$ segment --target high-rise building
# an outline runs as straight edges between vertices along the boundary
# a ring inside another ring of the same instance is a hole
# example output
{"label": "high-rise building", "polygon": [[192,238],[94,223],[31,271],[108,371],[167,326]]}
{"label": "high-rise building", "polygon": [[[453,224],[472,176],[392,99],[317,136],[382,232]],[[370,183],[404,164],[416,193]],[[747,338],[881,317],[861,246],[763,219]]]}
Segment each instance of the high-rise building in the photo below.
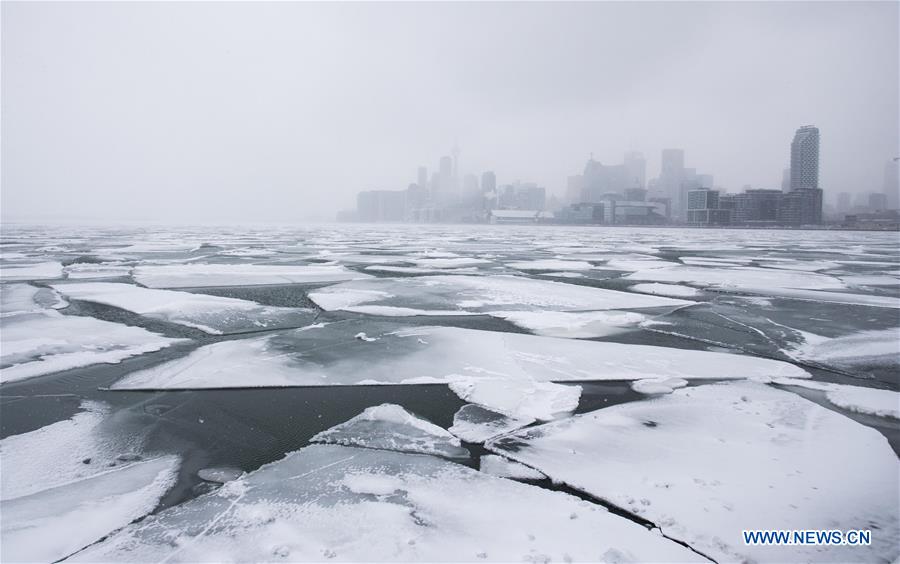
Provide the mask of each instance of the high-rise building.
{"label": "high-rise building", "polygon": [[730,223],[732,211],[730,208],[720,208],[720,194],[718,190],[713,190],[703,188],[689,191],[687,197],[687,220],[690,224],[699,226],[720,225],[726,225]]}
{"label": "high-rise building", "polygon": [[424,166],[419,166],[417,172],[417,183],[420,188],[427,189],[427,168]]}
{"label": "high-rise building", "polygon": [[372,190],[361,192],[357,195],[357,216],[360,221],[377,222],[399,222],[405,219],[405,211],[407,191]]}
{"label": "high-rise building", "polygon": [[819,130],[814,126],[804,126],[797,130],[791,145],[791,151],[790,184],[791,190],[808,189],[819,189]]}
{"label": "high-rise building", "polygon": [[672,204],[671,209],[672,218],[679,218],[683,217],[683,212],[685,208],[685,204],[682,192],[685,172],[684,167],[684,151],[681,149],[663,149],[661,157],[661,169],[657,188],[661,192],[663,197],[669,198]]}
{"label": "high-rise building", "polygon": [[884,174],[884,183],[883,192],[886,197],[886,204],[888,209],[900,209],[900,162],[896,159],[891,159],[886,164]]}
{"label": "high-rise building", "polygon": [[874,192],[869,194],[868,199],[868,207],[870,211],[883,211],[888,209],[887,200],[887,194],[880,192]]}
{"label": "high-rise building", "polygon": [[786,192],[790,191],[791,187],[791,168],[784,168],[783,171],[781,186],[782,191]]}
{"label": "high-rise building", "polygon": [[626,175],[626,184],[625,188],[645,188],[646,184],[646,161],[642,153],[635,151],[630,151],[625,154],[624,161],[624,167]]}
{"label": "high-rise building", "polygon": [[496,174],[492,171],[487,171],[482,174],[481,181],[481,189],[483,193],[492,193],[496,191]]}

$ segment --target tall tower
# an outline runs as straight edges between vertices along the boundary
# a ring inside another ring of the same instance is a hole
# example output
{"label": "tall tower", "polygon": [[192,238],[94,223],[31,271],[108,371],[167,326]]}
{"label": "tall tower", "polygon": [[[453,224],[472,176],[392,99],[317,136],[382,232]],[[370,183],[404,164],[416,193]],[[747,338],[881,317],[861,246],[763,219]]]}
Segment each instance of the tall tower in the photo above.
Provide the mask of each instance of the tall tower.
{"label": "tall tower", "polygon": [[626,188],[645,188],[646,182],[646,161],[643,154],[637,151],[631,151],[625,154],[624,161],[624,166],[626,174]]}
{"label": "tall tower", "polygon": [[791,151],[790,184],[791,191],[802,189],[819,189],[819,130],[814,126],[804,126],[797,130],[791,144]]}

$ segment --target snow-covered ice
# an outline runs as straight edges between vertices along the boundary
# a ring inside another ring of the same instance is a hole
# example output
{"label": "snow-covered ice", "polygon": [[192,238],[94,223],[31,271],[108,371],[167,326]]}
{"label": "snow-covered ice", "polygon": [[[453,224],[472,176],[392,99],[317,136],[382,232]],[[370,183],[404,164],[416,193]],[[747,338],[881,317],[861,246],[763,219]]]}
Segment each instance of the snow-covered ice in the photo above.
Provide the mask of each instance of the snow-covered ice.
{"label": "snow-covered ice", "polygon": [[453,458],[467,458],[469,453],[460,443],[459,439],[444,429],[410,413],[397,404],[383,404],[367,408],[352,419],[319,433],[309,440],[314,443],[325,443],[381,449],[403,452],[429,454]]}
{"label": "snow-covered ice", "polygon": [[522,464],[497,455],[490,454],[480,456],[480,471],[494,476],[507,478],[527,480],[541,480],[547,478],[542,473]]}
{"label": "snow-covered ice", "polygon": [[86,317],[64,315],[56,309],[68,305],[50,290],[22,284],[5,284],[2,293],[2,330],[0,334],[0,382],[9,382],[98,363],[117,363],[129,357],[159,350],[179,341],[140,328]]}
{"label": "snow-covered ice", "polygon": [[3,282],[12,281],[23,281],[61,278],[63,274],[63,268],[61,263],[54,261],[46,261],[46,262],[23,264],[3,264],[0,268],[0,278]]}
{"label": "snow-covered ice", "polygon": [[69,298],[109,305],[151,318],[194,328],[212,334],[232,333],[301,325],[315,317],[313,310],[302,308],[291,308],[264,306],[248,300],[169,290],[151,289],[125,283],[86,282],[53,285],[55,289]]}
{"label": "snow-covered ice", "polygon": [[518,261],[506,263],[507,266],[515,269],[527,271],[543,271],[547,270],[552,271],[572,271],[589,270],[595,267],[587,261],[552,259],[537,259],[528,261]]}
{"label": "snow-covered ice", "polygon": [[[346,321],[307,329],[282,332],[246,339],[224,341],[201,347],[184,357],[129,374],[111,387],[119,389],[208,388],[374,384],[446,383],[473,378],[514,379],[530,385],[532,381],[625,380],[672,377],[691,379],[738,379],[756,377],[810,377],[803,369],[788,363],[752,356],[651,346],[552,338],[520,334],[435,326],[407,327],[389,322]],[[363,327],[372,342],[353,338]]]}
{"label": "snow-covered ice", "polygon": [[0,527],[0,554],[4,562],[53,562],[64,558],[151,512],[175,481],[180,459],[175,456],[165,456],[108,470],[99,474],[13,499],[0,501],[0,510],[3,518]]}
{"label": "snow-covered ice", "polygon": [[[536,468],[550,477],[625,509],[657,524],[667,536],[687,542],[691,547],[719,561],[891,561],[898,558],[900,463],[882,434],[796,395],[757,382],[733,382],[685,388],[645,401],[622,404],[516,432],[487,443],[488,449]],[[740,531],[754,529],[860,529],[873,529],[872,546],[746,546]]]}
{"label": "snow-covered ice", "polygon": [[637,561],[678,562],[698,560],[695,553],[637,524],[571,496],[495,477],[435,457],[329,445],[312,445],[207,494],[150,517],[77,554],[73,561],[236,562],[284,560],[299,561],[504,561]]}
{"label": "snow-covered ice", "polygon": [[200,469],[197,474],[199,478],[208,482],[225,483],[237,479],[245,473],[238,468],[228,467],[213,467]]}
{"label": "snow-covered ice", "polygon": [[[371,306],[379,306],[383,315],[388,315],[394,307],[397,315],[444,315],[448,312],[485,313],[496,311],[590,311],[595,310],[680,307],[694,303],[687,301],[515,276],[476,276],[455,275],[451,276],[429,276],[401,279],[384,278],[347,282],[313,291],[308,295],[315,303],[327,311],[342,310],[372,314]],[[402,313],[409,310],[417,313]]]}
{"label": "snow-covered ice", "polygon": [[675,284],[651,283],[643,283],[630,286],[628,290],[649,294],[683,298],[693,298],[701,294],[697,289],[686,286]]}
{"label": "snow-covered ice", "polygon": [[687,380],[680,378],[657,378],[653,379],[648,379],[636,380],[631,383],[631,388],[635,391],[644,394],[663,394],[672,393],[675,389],[684,387],[688,384]]}
{"label": "snow-covered ice", "polygon": [[299,265],[215,264],[174,264],[172,265],[158,265],[140,266],[134,269],[133,277],[140,283],[151,288],[179,288],[253,285],[336,282],[365,278],[369,276],[338,265]]}
{"label": "snow-covered ice", "polygon": [[578,406],[581,390],[580,386],[537,381],[531,378],[511,377],[500,374],[487,373],[482,375],[450,376],[449,388],[462,399],[514,419],[525,419],[550,420],[572,411]]}
{"label": "snow-covered ice", "polygon": [[453,425],[448,429],[451,433],[465,441],[473,443],[482,443],[487,440],[523,427],[535,422],[533,418],[518,419],[509,417],[475,404],[465,404],[454,415]]}
{"label": "snow-covered ice", "polygon": [[811,272],[778,270],[756,267],[721,267],[674,266],[665,268],[654,268],[636,271],[624,277],[627,279],[654,282],[689,283],[703,287],[708,286],[726,289],[741,289],[745,287],[764,288],[772,287],[779,288],[825,290],[838,290],[847,288],[839,279],[828,275]]}
{"label": "snow-covered ice", "polygon": [[891,390],[807,380],[802,380],[786,378],[773,379],[776,384],[801,387],[825,392],[825,396],[833,405],[858,413],[900,419],[900,393]]}
{"label": "snow-covered ice", "polygon": [[877,366],[900,366],[900,326],[890,329],[865,331],[834,338],[828,338],[803,331],[804,342],[786,352],[794,357],[830,365],[849,368],[862,365]]}
{"label": "snow-covered ice", "polygon": [[614,310],[579,312],[540,311],[502,311],[490,312],[490,315],[504,319],[537,335],[552,337],[575,338],[590,338],[603,337],[616,334],[635,329],[643,322],[647,320],[648,316],[640,313]]}

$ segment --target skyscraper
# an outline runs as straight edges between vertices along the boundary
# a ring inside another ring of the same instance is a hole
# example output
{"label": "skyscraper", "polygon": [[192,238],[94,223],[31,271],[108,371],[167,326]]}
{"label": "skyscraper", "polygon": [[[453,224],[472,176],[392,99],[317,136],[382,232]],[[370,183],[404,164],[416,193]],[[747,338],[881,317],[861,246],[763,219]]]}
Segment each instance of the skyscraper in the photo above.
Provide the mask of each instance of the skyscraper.
{"label": "skyscraper", "polygon": [[496,177],[494,172],[490,171],[487,171],[482,174],[481,181],[481,189],[483,193],[492,193],[496,191]]}
{"label": "skyscraper", "polygon": [[419,166],[417,172],[417,183],[420,188],[427,189],[427,168],[424,166]]}
{"label": "skyscraper", "polygon": [[782,192],[789,192],[791,188],[791,169],[786,167],[783,171],[781,186]]}
{"label": "skyscraper", "polygon": [[797,130],[791,144],[791,153],[790,184],[791,190],[806,189],[819,189],[819,130],[814,126],[804,126]]}
{"label": "skyscraper", "polygon": [[624,161],[624,166],[626,174],[626,189],[631,188],[645,188],[646,182],[646,161],[642,153],[635,151],[630,151],[625,154]]}
{"label": "skyscraper", "polygon": [[682,186],[684,179],[684,151],[681,149],[666,149],[662,150],[661,170],[657,186],[664,196],[670,199],[672,206],[671,212],[673,218],[683,218],[686,207],[686,203],[682,197]]}

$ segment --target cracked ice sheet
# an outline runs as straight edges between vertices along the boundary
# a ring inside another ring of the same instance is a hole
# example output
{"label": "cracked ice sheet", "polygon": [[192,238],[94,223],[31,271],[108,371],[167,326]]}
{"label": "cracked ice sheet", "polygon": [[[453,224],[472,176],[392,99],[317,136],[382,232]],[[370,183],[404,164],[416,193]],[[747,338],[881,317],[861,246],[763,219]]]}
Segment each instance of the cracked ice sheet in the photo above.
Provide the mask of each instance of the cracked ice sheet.
{"label": "cracked ice sheet", "polygon": [[[619,405],[513,433],[488,443],[486,448],[540,470],[554,480],[562,482],[635,513],[661,527],[664,533],[719,561],[893,561],[898,555],[900,464],[882,434],[798,396],[754,381],[708,385],[677,390],[669,395],[634,403]],[[870,547],[791,546],[744,546],[740,531],[750,529],[878,529]]]}
{"label": "cracked ice sheet", "polygon": [[726,289],[741,289],[745,287],[762,288],[770,287],[779,288],[821,290],[839,290],[847,288],[838,278],[813,272],[780,270],[755,267],[736,267],[726,268],[683,266],[666,267],[635,271],[623,279],[656,282],[688,283],[703,286],[709,286]]}
{"label": "cracked ice sheet", "polygon": [[280,328],[301,325],[315,317],[312,309],[264,306],[248,300],[169,290],[150,289],[124,283],[87,282],[53,285],[54,289],[71,298],[113,306],[144,316],[194,328],[212,334],[222,334]]}
{"label": "cracked ice sheet", "polygon": [[494,476],[506,478],[529,480],[539,480],[546,479],[546,476],[536,470],[522,464],[497,455],[490,454],[480,456],[480,471]]}
{"label": "cracked ice sheet", "polygon": [[491,276],[440,275],[400,279],[381,278],[342,283],[311,292],[309,296],[315,303],[327,311],[340,310],[362,313],[375,313],[379,315],[445,315],[449,312],[460,314],[475,314],[506,310],[516,311],[527,310],[581,311],[664,307],[673,308],[689,305],[694,302],[570,284],[505,275]]}
{"label": "cracked ice sheet", "polygon": [[576,385],[566,385],[549,382],[540,382],[531,378],[513,377],[489,373],[484,375],[450,376],[449,388],[462,399],[514,419],[527,419],[548,421],[573,411],[578,405],[582,389]]}
{"label": "cracked ice sheet", "polygon": [[467,442],[474,443],[482,443],[487,440],[524,427],[534,422],[534,418],[515,419],[487,409],[475,404],[468,404],[461,407],[454,415],[453,424],[448,431]]}
{"label": "cracked ice sheet", "polygon": [[584,261],[553,259],[541,259],[537,260],[512,262],[506,263],[506,266],[516,269],[529,271],[533,270],[538,271],[548,270],[549,271],[570,271],[589,270],[595,268],[591,263]]}
{"label": "cracked ice sheet", "polygon": [[182,340],[164,337],[141,328],[85,317],[64,315],[55,309],[67,305],[54,291],[21,284],[3,286],[0,344],[0,383],[15,381],[78,367],[101,363],[114,364],[133,356],[156,351]]}
{"label": "cracked ice sheet", "polygon": [[397,404],[383,404],[365,409],[362,413],[343,423],[321,432],[311,438],[309,442],[363,447],[413,453],[430,454],[452,458],[469,458],[469,452],[461,446],[460,440],[444,429],[410,413]]}
{"label": "cracked ice sheet", "polygon": [[522,561],[698,561],[697,555],[656,533],[572,496],[501,479],[432,456],[328,445],[313,445],[295,452],[217,490],[143,520],[73,557],[74,561],[96,562],[100,561],[237,562],[284,560],[295,561]]}
{"label": "cracked ice sheet", "polygon": [[636,329],[643,322],[647,320],[647,316],[639,313],[610,310],[605,311],[583,312],[528,311],[490,312],[490,315],[504,319],[518,326],[541,336],[568,338],[593,338],[613,335]]}
{"label": "cracked ice sheet", "polygon": [[63,268],[61,263],[53,261],[28,264],[5,264],[0,267],[0,280],[5,282],[10,281],[19,281],[49,279],[61,278],[63,274]]}
{"label": "cracked ice sheet", "polygon": [[686,286],[674,284],[650,283],[643,283],[630,286],[628,290],[649,294],[666,296],[684,298],[692,298],[698,296],[701,292],[694,288]]}
{"label": "cracked ice sheet", "polygon": [[297,265],[215,264],[172,264],[174,265],[141,266],[134,269],[133,276],[139,283],[152,288],[176,288],[232,286],[275,284],[337,282],[370,277],[369,275],[356,272],[339,265]]}
{"label": "cracked ice sheet", "polygon": [[162,497],[176,481],[179,459],[175,456],[166,456],[136,463],[28,495],[0,502],[3,519],[0,528],[0,555],[4,562],[44,561],[51,562],[64,558],[153,511]]}
{"label": "cracked ice sheet", "polygon": [[[310,327],[247,339],[230,340],[203,346],[184,357],[129,374],[112,386],[116,389],[213,388],[384,384],[448,383],[469,376],[483,378],[493,375],[527,381],[629,380],[660,377],[676,377],[688,379],[737,379],[757,377],[810,377],[805,371],[792,364],[753,356],[640,345],[561,339],[520,334],[447,327],[406,327],[397,323],[353,320]],[[354,338],[363,330],[371,341]]]}
{"label": "cracked ice sheet", "polygon": [[794,329],[802,335],[804,342],[784,352],[793,357],[843,368],[851,368],[859,366],[900,366],[900,326],[891,329],[864,331],[834,338],[830,338]]}
{"label": "cracked ice sheet", "polygon": [[775,384],[801,387],[825,392],[826,400],[837,406],[858,413],[900,419],[900,393],[889,390],[824,382],[800,380],[787,378],[772,379]]}
{"label": "cracked ice sheet", "polygon": [[30,495],[42,490],[72,482],[106,471],[117,463],[116,456],[127,453],[134,453],[142,449],[143,439],[149,429],[142,428],[136,433],[124,432],[123,422],[115,416],[110,417],[108,406],[99,402],[86,401],[80,406],[83,410],[72,417],[23,434],[8,436],[0,441],[0,455],[3,465],[0,481],[0,499],[5,500]]}

